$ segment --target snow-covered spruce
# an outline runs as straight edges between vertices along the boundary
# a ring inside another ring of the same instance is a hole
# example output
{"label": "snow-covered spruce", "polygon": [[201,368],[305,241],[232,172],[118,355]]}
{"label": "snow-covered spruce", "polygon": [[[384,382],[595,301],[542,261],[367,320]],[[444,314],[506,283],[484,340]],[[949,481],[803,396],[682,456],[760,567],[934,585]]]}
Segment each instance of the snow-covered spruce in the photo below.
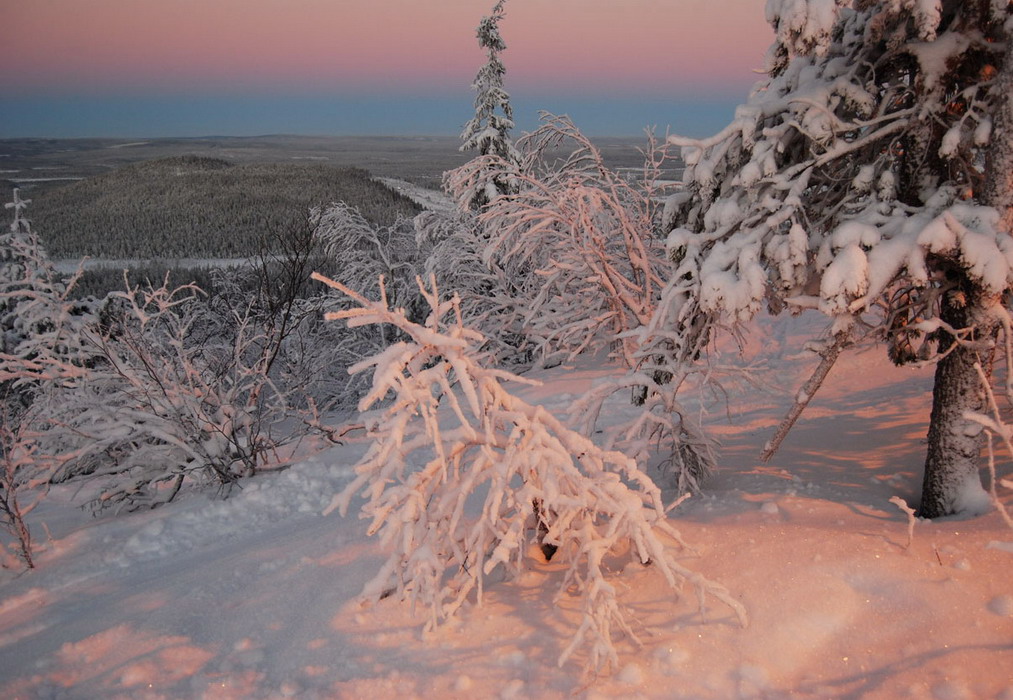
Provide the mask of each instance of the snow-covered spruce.
{"label": "snow-covered spruce", "polygon": [[[477,150],[480,156],[494,156],[516,166],[520,164],[521,158],[509,134],[514,125],[513,114],[509,95],[504,88],[505,67],[499,55],[507,48],[499,31],[499,22],[503,19],[505,0],[497,0],[490,15],[482,18],[476,32],[480,47],[486,50],[487,62],[479,69],[472,86],[476,93],[474,102],[475,115],[465,126],[461,136],[461,151]],[[482,181],[482,186],[473,192],[467,204],[477,210],[500,195],[516,191],[517,184],[508,171],[489,169]]]}
{"label": "snow-covered spruce", "polygon": [[669,249],[677,268],[666,291],[662,345],[691,330],[706,334],[715,323],[733,324],[752,318],[765,302],[773,309],[815,307],[833,319],[831,333],[859,335],[865,329],[887,346],[895,362],[938,361],[920,515],[936,518],[962,509],[962,494],[981,489],[978,476],[979,432],[963,415],[983,408],[983,397],[972,366],[989,352],[1006,313],[1000,300],[1013,281],[1013,239],[1009,236],[1013,187],[1010,180],[1010,6],[986,0],[922,2],[819,0],[768,0],[766,13],[778,36],[766,59],[769,74],[724,130],[707,139],[670,138],[686,162],[685,190],[670,198],[666,213]]}
{"label": "snow-covered spruce", "polygon": [[[369,533],[379,533],[392,554],[362,594],[371,601],[391,593],[429,610],[428,631],[453,615],[472,594],[481,604],[485,577],[501,565],[510,576],[521,573],[529,544],[536,539],[559,548],[557,556],[570,562],[557,596],[579,595],[584,613],[578,629],[558,660],[561,665],[581,646],[588,647],[587,666],[590,670],[619,665],[613,628],[637,641],[619,606],[615,588],[606,578],[602,559],[616,548],[630,546],[639,561],[655,565],[675,591],[686,580],[704,597],[710,595],[727,604],[744,624],[746,611],[723,587],[680,565],[669,547],[682,544],[679,534],[666,518],[660,491],[631,457],[602,449],[537,406],[528,404],[507,391],[505,382],[530,383],[505,371],[484,367],[480,351],[482,335],[462,325],[457,299],[440,300],[436,290],[419,287],[432,310],[424,325],[413,323],[384,302],[372,302],[337,282],[315,274],[315,278],[352,297],[359,307],[329,314],[328,319],[345,319],[350,326],[386,323],[401,330],[406,339],[349,369],[354,373],[373,369],[373,387],[359,405],[364,412],[384,402],[368,419],[374,442],[356,468],[355,478],[330,506],[346,513],[355,494],[366,496],[361,515],[372,520]],[[481,501],[477,519],[465,513],[470,501]]]}

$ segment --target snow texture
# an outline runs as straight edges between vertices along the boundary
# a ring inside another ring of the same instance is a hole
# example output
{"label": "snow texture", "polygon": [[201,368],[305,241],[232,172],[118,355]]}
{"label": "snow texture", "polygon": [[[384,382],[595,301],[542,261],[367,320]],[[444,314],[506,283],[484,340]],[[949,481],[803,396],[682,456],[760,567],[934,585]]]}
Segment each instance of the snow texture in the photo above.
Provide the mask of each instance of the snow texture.
{"label": "snow texture", "polygon": [[[673,602],[662,572],[624,556],[606,558],[619,603],[652,630],[639,649],[626,638],[615,640],[621,661],[615,675],[583,678],[578,663],[556,667],[557,657],[582,614],[575,597],[555,598],[568,566],[531,557],[515,579],[488,578],[480,608],[470,599],[450,622],[422,640],[417,633],[426,618],[392,596],[363,609],[358,592],[388,556],[355,519],[320,515],[331,495],[347,486],[368,444],[356,441],[282,472],[258,475],[225,501],[198,493],[153,511],[95,518],[78,508],[74,489],[62,485],[28,517],[40,536],[35,572],[0,571],[0,695],[12,698],[179,698],[523,697],[540,699],[636,697],[749,698],[945,697],[998,698],[1013,696],[1007,665],[1013,633],[1010,530],[995,511],[976,519],[919,522],[912,546],[905,549],[907,518],[888,499],[915,494],[922,455],[908,434],[924,426],[931,371],[896,369],[877,353],[848,353],[772,463],[762,466],[755,457],[771,426],[793,400],[792,392],[738,391],[731,423],[720,410],[707,424],[722,436],[724,457],[704,496],[694,497],[668,515],[698,555],[688,561],[710,578],[721,580],[750,612],[750,626],[742,629],[717,607],[701,620],[692,596]],[[810,369],[795,353],[819,320],[760,317],[746,349],[765,361],[780,387],[795,387]],[[559,415],[596,381],[621,373],[617,367],[590,363],[535,372],[539,385],[517,385],[515,392],[527,402]],[[610,412],[631,411],[628,401],[615,401]],[[1002,458],[999,477],[1009,481],[1009,461]],[[763,513],[763,503],[776,504],[779,513]]]}

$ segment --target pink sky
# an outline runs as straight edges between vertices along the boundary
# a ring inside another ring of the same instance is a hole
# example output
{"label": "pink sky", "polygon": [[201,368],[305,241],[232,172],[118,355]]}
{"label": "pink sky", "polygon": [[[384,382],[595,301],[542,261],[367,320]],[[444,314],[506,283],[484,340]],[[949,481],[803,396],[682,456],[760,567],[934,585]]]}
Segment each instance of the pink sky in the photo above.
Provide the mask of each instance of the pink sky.
{"label": "pink sky", "polygon": [[[29,0],[3,3],[0,91],[62,92],[293,91],[362,90],[379,93],[466,90],[481,60],[474,36],[475,24],[491,8],[492,0]],[[760,0],[510,0],[501,29],[509,47],[505,55],[508,90],[660,94],[670,91],[744,91],[752,82],[771,37]]]}

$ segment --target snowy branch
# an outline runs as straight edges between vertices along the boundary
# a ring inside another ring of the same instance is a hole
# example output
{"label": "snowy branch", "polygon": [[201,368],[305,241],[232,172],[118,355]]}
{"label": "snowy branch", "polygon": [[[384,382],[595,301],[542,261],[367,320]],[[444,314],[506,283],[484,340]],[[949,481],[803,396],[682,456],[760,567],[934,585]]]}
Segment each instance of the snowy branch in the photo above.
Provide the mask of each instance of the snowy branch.
{"label": "snowy branch", "polygon": [[429,610],[428,630],[453,615],[472,594],[481,602],[487,575],[500,566],[512,575],[520,574],[529,542],[558,548],[557,556],[571,562],[557,595],[577,594],[583,601],[584,619],[558,661],[562,664],[581,646],[589,646],[588,666],[594,669],[618,662],[611,629],[629,630],[603,569],[602,557],[629,542],[640,562],[655,565],[675,591],[686,580],[702,594],[720,599],[744,622],[745,610],[725,589],[679,564],[668,547],[682,539],[666,518],[660,491],[632,458],[601,448],[542,409],[507,392],[506,383],[532,383],[505,371],[485,368],[480,351],[482,335],[463,326],[457,297],[444,301],[418,283],[432,311],[423,326],[409,321],[402,312],[368,300],[341,283],[316,275],[316,279],[351,297],[360,307],[329,313],[329,318],[355,324],[393,324],[408,338],[349,369],[354,372],[373,370],[373,389],[359,405],[366,412],[383,400],[386,406],[367,418],[375,441],[355,469],[356,477],[329,507],[345,513],[356,493],[367,497],[361,513],[392,553],[363,595],[374,600],[392,592]]}

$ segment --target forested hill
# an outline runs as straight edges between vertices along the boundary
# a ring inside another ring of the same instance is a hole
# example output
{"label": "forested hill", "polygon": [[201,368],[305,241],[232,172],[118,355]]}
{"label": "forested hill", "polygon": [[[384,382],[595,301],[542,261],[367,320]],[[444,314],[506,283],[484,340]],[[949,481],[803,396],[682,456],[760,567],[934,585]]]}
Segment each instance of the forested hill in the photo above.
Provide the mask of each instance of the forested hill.
{"label": "forested hill", "polygon": [[263,240],[305,222],[310,207],[341,201],[356,207],[371,221],[387,225],[400,215],[412,216],[420,210],[415,203],[374,180],[366,170],[314,164],[234,164],[215,158],[183,156],[136,163],[54,190],[34,199],[31,208],[32,227],[41,235],[51,256],[58,258],[89,256],[103,258],[230,258],[254,255]]}

